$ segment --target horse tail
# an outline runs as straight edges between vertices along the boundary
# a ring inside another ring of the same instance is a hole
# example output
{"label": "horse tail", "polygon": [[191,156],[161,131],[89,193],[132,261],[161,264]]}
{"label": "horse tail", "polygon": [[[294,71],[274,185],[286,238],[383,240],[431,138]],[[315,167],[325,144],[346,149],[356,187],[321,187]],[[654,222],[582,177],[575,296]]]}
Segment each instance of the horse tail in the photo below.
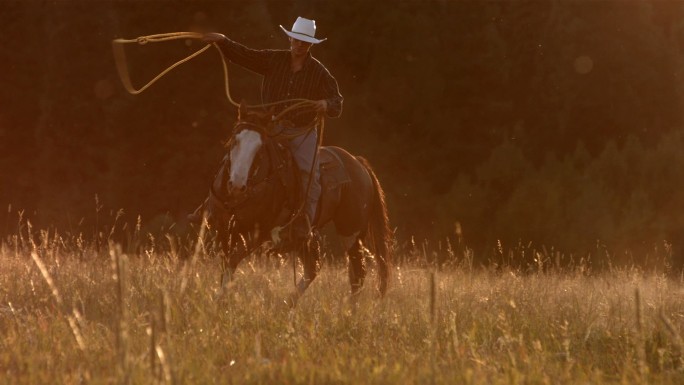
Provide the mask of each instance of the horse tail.
{"label": "horse tail", "polygon": [[389,285],[392,260],[391,247],[391,232],[385,199],[385,195],[377,177],[369,163],[364,157],[357,157],[358,161],[364,166],[371,178],[374,187],[373,198],[370,207],[370,213],[367,231],[367,242],[373,245],[380,280],[379,285],[379,290],[382,296],[385,294]]}

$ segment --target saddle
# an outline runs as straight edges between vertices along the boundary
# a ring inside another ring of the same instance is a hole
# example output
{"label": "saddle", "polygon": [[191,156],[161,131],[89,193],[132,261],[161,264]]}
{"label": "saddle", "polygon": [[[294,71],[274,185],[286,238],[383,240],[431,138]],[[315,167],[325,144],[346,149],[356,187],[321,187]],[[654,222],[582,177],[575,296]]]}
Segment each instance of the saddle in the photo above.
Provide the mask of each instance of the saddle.
{"label": "saddle", "polygon": [[[316,217],[311,225],[319,227],[329,221],[334,215],[341,198],[342,187],[352,181],[340,157],[329,147],[320,147],[318,151],[318,158],[320,174],[321,194],[319,199]],[[283,220],[302,204],[300,196],[297,192],[301,188],[300,173],[295,171],[296,167],[288,149],[283,145],[272,143],[267,147],[270,154],[269,158],[279,171],[279,179],[285,188],[289,203],[287,208],[283,208],[278,217]]]}

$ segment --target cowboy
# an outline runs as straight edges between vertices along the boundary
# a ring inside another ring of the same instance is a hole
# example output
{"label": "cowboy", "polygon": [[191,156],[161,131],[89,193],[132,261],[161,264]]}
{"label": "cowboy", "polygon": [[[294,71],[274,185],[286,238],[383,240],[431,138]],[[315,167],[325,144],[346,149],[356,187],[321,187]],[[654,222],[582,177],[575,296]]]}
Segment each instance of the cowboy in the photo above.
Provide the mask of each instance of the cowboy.
{"label": "cowboy", "polygon": [[[337,82],[324,65],[312,56],[310,52],[311,47],[326,40],[315,38],[316,25],[314,20],[298,17],[289,31],[280,24],[280,27],[289,38],[290,50],[267,50],[251,49],[231,40],[219,33],[208,33],[203,36],[203,42],[216,43],[228,60],[262,76],[261,97],[264,104],[293,99],[306,99],[315,101],[315,110],[294,110],[287,113],[280,122],[276,122],[285,134],[305,132],[289,141],[289,146],[301,174],[301,198],[304,203],[304,215],[295,222],[294,232],[296,237],[306,237],[311,232],[310,227],[316,218],[316,211],[321,192],[319,167],[316,156],[318,139],[317,129],[301,130],[312,125],[317,114],[322,114],[333,119],[341,115],[343,99],[339,91]],[[275,106],[276,115],[291,104],[281,103]]]}

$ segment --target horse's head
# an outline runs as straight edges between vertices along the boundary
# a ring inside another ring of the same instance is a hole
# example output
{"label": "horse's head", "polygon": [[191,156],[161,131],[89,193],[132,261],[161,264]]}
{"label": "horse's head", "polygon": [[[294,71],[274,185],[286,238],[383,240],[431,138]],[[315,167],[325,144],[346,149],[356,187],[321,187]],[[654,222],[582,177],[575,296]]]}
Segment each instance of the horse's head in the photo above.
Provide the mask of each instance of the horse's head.
{"label": "horse's head", "polygon": [[239,108],[238,119],[234,127],[233,135],[229,143],[230,170],[226,190],[231,196],[238,196],[243,195],[246,191],[250,173],[253,167],[254,160],[258,152],[263,144],[266,132],[270,130],[272,124],[272,111],[258,110],[246,107],[242,102]]}
{"label": "horse's head", "polygon": [[227,152],[211,186],[207,203],[203,209],[207,211],[208,219],[219,226],[226,221],[234,220],[233,225],[239,220],[242,231],[253,225],[262,215],[263,207],[269,207],[261,204],[265,199],[271,199],[264,194],[272,191],[272,179],[268,177],[274,172],[271,163],[270,151],[259,151],[271,145],[269,135],[272,131],[272,111],[260,110],[249,108],[241,104],[239,110],[238,118],[234,126],[232,134],[226,145]]}

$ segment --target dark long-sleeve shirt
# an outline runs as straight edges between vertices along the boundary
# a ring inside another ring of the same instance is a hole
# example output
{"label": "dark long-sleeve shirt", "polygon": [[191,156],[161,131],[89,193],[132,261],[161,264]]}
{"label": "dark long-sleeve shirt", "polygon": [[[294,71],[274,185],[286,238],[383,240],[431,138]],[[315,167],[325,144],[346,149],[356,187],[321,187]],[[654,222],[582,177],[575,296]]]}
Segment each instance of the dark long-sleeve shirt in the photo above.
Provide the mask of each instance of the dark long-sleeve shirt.
{"label": "dark long-sleeve shirt", "polygon": [[[300,70],[292,73],[291,66],[291,54],[289,50],[265,50],[251,49],[227,38],[217,43],[226,58],[232,62],[263,76],[261,91],[262,103],[270,103],[290,99],[327,100],[326,116],[333,118],[337,117],[341,114],[343,99],[340,93],[337,82],[324,65],[314,58],[309,53]],[[297,126],[303,126],[309,124],[317,113],[310,110],[297,110],[289,113],[283,118],[289,120]],[[276,105],[276,114],[286,108],[289,104]]]}

